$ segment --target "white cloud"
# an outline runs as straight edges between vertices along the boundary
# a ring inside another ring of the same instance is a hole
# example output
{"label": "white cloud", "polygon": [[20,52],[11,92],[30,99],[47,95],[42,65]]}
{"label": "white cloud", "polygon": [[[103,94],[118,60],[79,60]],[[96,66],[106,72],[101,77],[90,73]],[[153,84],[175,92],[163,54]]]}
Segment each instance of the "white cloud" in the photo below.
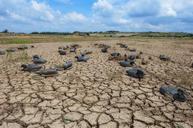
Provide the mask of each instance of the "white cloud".
{"label": "white cloud", "polygon": [[[10,28],[13,31],[61,31],[63,27],[64,28],[68,28],[69,31],[71,27],[72,28],[76,26],[75,25],[82,23],[87,19],[84,15],[75,11],[71,12],[64,13],[59,10],[53,9],[52,6],[47,4],[47,3],[34,0],[29,1],[27,0],[12,0],[6,1],[8,0],[3,0],[1,1],[0,2],[0,22],[2,25],[0,29],[4,29],[4,27]],[[1,3],[5,3],[2,6]]]}
{"label": "white cloud", "polygon": [[44,20],[45,21],[53,21],[55,17],[54,16],[54,12],[55,14],[54,10],[52,10],[50,6],[49,6],[44,3],[38,3],[37,1],[33,0],[31,1],[32,7],[33,9],[35,9],[33,10],[38,12],[36,13],[40,15],[40,19]]}
{"label": "white cloud", "polygon": [[122,25],[129,24],[130,23],[127,19],[123,19],[121,18],[117,20],[117,24],[118,23]]}
{"label": "white cloud", "polygon": [[[163,31],[175,31],[176,29],[175,25],[180,24],[187,25],[191,25],[189,24],[183,24],[183,22],[188,22],[192,21],[192,25],[193,23],[193,18],[190,18],[191,16],[193,17],[193,0],[178,0],[180,1],[172,0],[97,0],[93,5],[93,9],[94,13],[92,18],[101,21],[102,24],[106,24],[107,26],[117,28],[117,26],[120,30],[131,31],[139,30],[144,31],[158,31],[156,30]],[[181,31],[184,31],[183,27]],[[179,28],[183,26],[178,26]],[[104,6],[106,5],[107,7]]]}
{"label": "white cloud", "polygon": [[84,22],[86,19],[86,17],[82,14],[75,12],[71,12],[69,13],[68,13],[64,15],[63,20],[69,21],[72,22]]}
{"label": "white cloud", "polygon": [[109,30],[132,31],[193,31],[193,0],[132,0],[97,0],[92,4],[91,11],[82,13],[75,10],[80,7],[75,5],[75,0],[72,5],[72,0],[54,0],[55,3],[67,4],[63,7],[67,7],[69,3],[71,8],[74,4],[74,10],[69,11],[58,8],[58,9],[53,5],[49,4],[50,0],[0,0],[0,29],[6,27],[11,29],[14,31],[22,30],[20,31],[73,31],[77,30],[82,31],[98,31]]}
{"label": "white cloud", "polygon": [[[86,20],[86,18],[83,14],[75,12],[74,10],[74,12],[62,13],[61,11],[52,9],[50,6],[44,3],[38,3],[37,1],[33,0],[32,1],[32,7],[37,11],[40,16],[40,18],[44,21],[50,21],[60,23],[72,23],[70,22],[77,23],[75,22],[79,23],[82,22]],[[69,3],[69,0],[68,1]]]}
{"label": "white cloud", "polygon": [[32,3],[31,1],[33,9],[37,10],[35,11],[40,11],[44,10],[48,8],[45,4],[41,3],[36,2],[38,1],[32,0]]}
{"label": "white cloud", "polygon": [[160,6],[161,4],[160,12],[160,16],[177,16],[177,13],[174,7],[175,4],[174,1],[170,0],[163,0],[162,2],[161,0]]}
{"label": "white cloud", "polygon": [[7,11],[7,13],[10,17],[11,18],[14,20],[19,21],[25,22],[26,20],[26,18],[20,15],[13,12],[11,12],[7,10],[6,13]]}
{"label": "white cloud", "polygon": [[109,1],[107,0],[98,0],[98,1],[94,3],[93,8],[94,9],[100,9],[105,10],[109,10],[113,9],[113,7]]}
{"label": "white cloud", "polygon": [[192,14],[193,10],[193,0],[177,0],[179,1],[173,0],[161,0],[160,3],[161,8],[160,9],[160,15],[163,16],[176,16],[189,12],[191,12]]}

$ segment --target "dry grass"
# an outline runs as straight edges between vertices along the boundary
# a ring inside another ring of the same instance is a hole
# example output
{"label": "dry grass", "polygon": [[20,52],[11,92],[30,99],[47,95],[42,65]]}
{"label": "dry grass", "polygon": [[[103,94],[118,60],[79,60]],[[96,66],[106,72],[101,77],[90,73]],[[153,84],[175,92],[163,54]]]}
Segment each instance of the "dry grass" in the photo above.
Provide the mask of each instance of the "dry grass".
{"label": "dry grass", "polygon": [[193,53],[193,48],[192,49],[191,47],[190,52]]}
{"label": "dry grass", "polygon": [[120,71],[107,71],[106,74],[109,80],[122,80],[122,74],[124,74]]}
{"label": "dry grass", "polygon": [[[164,72],[168,75],[166,76],[171,76],[171,78],[175,78],[176,85],[179,86],[186,88],[191,88],[192,85],[193,87],[193,74],[192,76],[193,72],[182,71],[177,73],[175,73],[175,74],[170,71],[166,71],[168,72]],[[162,77],[164,76],[159,76],[163,78],[164,79],[167,79],[165,78]]]}
{"label": "dry grass", "polygon": [[192,76],[193,73],[185,72],[181,72],[183,73],[179,73],[177,76],[177,79],[179,79],[179,83],[178,84],[185,87],[189,87],[193,86],[193,74]]}
{"label": "dry grass", "polygon": [[[100,36],[95,35],[93,36],[87,36],[69,35],[45,35],[37,34],[39,35],[23,34],[19,34],[15,36],[7,35],[1,35],[0,38],[0,44],[21,44],[38,43],[55,42],[73,42],[90,41],[97,41],[114,40],[119,40],[120,42],[125,41],[129,41],[127,40],[134,41],[134,45],[137,42],[155,42],[158,40],[163,42],[167,42],[169,39],[171,42],[171,38],[166,38],[168,37],[163,38],[159,38],[141,37],[118,37]],[[176,42],[178,44],[193,44],[191,39],[178,39],[172,38],[172,40]],[[178,41],[181,40],[183,41]]]}
{"label": "dry grass", "polygon": [[4,59],[4,63],[9,63],[20,62],[24,62],[25,63],[29,61],[31,57],[28,55],[27,51],[22,51],[18,53],[15,53],[7,52],[5,58]]}
{"label": "dry grass", "polygon": [[106,40],[110,40],[115,38],[105,37],[101,37],[85,36],[71,36],[55,35],[23,35],[21,36],[6,36],[0,37],[0,44],[22,44],[37,43],[54,42],[74,42],[87,41],[91,41]]}

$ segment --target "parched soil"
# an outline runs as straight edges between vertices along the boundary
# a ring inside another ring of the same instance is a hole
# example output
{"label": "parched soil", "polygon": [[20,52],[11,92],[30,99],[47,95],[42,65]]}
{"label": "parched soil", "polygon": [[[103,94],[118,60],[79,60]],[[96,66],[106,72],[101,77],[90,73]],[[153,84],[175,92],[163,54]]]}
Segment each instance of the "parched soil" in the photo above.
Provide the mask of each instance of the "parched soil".
{"label": "parched soil", "polygon": [[[108,61],[108,57],[111,52],[116,51],[125,54],[129,54],[129,51],[119,47],[116,43],[121,43],[117,41],[95,42],[84,42],[78,43],[82,46],[78,50],[77,54],[87,49],[93,52],[89,55],[91,59],[84,63],[76,62],[75,57],[76,54],[68,52],[66,56],[60,56],[57,51],[59,46],[65,46],[69,43],[47,43],[35,44],[35,48],[28,49],[26,52],[30,57],[35,54],[41,55],[49,61],[44,66],[48,68],[57,64],[61,64],[65,61],[69,60],[73,61],[73,68],[65,71],[60,71],[58,76],[45,78],[38,76],[34,73],[24,72],[20,70],[20,65],[24,63],[31,63],[31,59],[21,60],[17,59],[9,60],[8,55],[0,56],[0,128],[193,128],[193,79],[191,79],[193,75],[193,69],[189,67],[193,61],[193,43],[183,43],[172,41],[162,41],[160,40],[156,42],[136,41],[130,41],[120,42],[126,44],[131,48],[136,48],[138,52],[143,51],[142,57],[148,62],[145,66],[141,64],[141,59],[137,59],[136,66],[142,68],[145,72],[145,77],[140,82],[138,79],[132,78],[126,75],[126,68],[121,67],[116,61]],[[173,101],[169,98],[164,96],[159,93],[159,89],[163,84],[178,86],[187,92],[188,100],[184,102]],[[94,45],[96,43],[102,43],[112,45],[108,53],[101,53],[101,49]],[[161,53],[170,56],[172,61],[168,62],[162,61],[158,58]],[[11,58],[21,56],[22,51],[11,54]],[[2,45],[1,48],[11,47],[14,45]]]}

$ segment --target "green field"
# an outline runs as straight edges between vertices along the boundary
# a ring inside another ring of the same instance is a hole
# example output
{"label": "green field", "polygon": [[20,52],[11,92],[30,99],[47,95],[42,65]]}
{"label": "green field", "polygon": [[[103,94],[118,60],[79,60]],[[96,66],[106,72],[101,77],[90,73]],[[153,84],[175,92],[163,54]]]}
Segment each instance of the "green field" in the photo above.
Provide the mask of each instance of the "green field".
{"label": "green field", "polygon": [[126,40],[132,40],[137,41],[141,39],[145,40],[154,39],[172,39],[185,40],[189,40],[193,39],[193,38],[192,34],[184,33],[126,33],[122,32],[114,33],[107,33],[102,32],[104,33],[87,33],[81,34],[83,33],[76,34],[66,35],[58,33],[46,33],[36,34],[16,34],[12,35],[10,34],[0,33],[0,44],[23,44],[38,43],[57,42],[72,42],[91,41],[97,41],[116,40],[121,40],[119,41]]}
{"label": "green field", "polygon": [[72,42],[87,41],[91,41],[106,40],[110,40],[115,38],[107,37],[100,37],[90,36],[86,37],[82,36],[72,36],[56,35],[18,35],[16,36],[4,36],[0,37],[0,44],[21,44],[38,43],[55,42]]}

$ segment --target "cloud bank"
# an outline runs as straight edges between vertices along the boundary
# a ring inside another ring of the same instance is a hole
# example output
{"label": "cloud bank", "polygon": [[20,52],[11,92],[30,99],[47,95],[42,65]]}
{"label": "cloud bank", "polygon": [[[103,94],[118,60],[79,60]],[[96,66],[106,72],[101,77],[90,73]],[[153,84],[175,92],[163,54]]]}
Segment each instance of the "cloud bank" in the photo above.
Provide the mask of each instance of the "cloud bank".
{"label": "cloud bank", "polygon": [[[75,0],[53,0],[57,3],[65,4],[64,9],[56,9],[55,4],[49,4],[48,0],[0,0],[0,29],[2,30],[6,28],[12,31],[21,32],[44,31],[105,31],[109,30],[130,31],[164,31],[193,32],[193,0],[152,0],[95,0],[89,8],[84,9],[89,11],[79,12],[74,10],[78,7]],[[65,6],[68,6],[68,3],[74,3],[74,7],[69,10],[65,10]],[[80,0],[86,5],[88,1]]]}

